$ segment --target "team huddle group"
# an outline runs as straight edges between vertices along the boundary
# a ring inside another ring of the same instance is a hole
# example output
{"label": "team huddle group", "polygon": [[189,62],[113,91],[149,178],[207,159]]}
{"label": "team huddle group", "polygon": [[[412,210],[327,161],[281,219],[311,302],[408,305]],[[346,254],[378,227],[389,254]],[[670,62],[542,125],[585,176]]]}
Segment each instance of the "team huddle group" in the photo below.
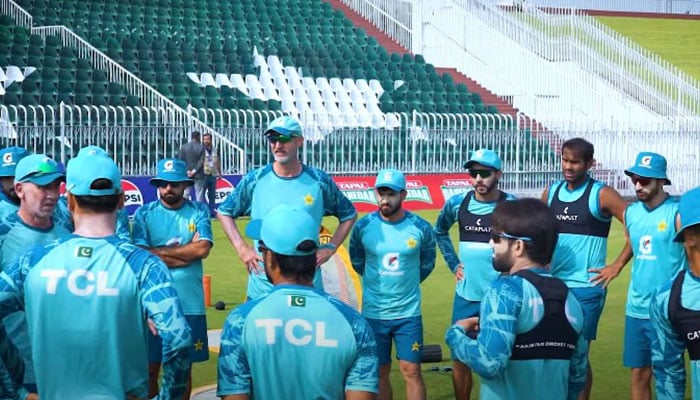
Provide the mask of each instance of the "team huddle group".
{"label": "team huddle group", "polygon": [[[632,399],[651,399],[653,379],[657,399],[683,399],[685,391],[684,350],[690,353],[693,395],[700,396],[700,263],[700,187],[674,198],[663,190],[668,181],[665,157],[651,152],[640,153],[627,171],[638,199],[629,205],[615,190],[590,177],[594,146],[579,137],[564,142],[561,155],[563,179],[545,189],[541,199],[518,198],[499,189],[503,163],[495,152],[486,148],[473,152],[465,166],[474,189],[448,199],[434,224],[403,208],[407,183],[401,170],[384,169],[376,177],[377,211],[358,219],[356,210],[327,173],[301,163],[298,152],[305,140],[298,120],[280,116],[264,132],[275,162],[247,173],[214,213],[248,272],[247,299],[227,316],[221,337],[216,394],[224,399],[391,399],[392,345],[398,360],[407,399],[428,399],[421,371],[423,340],[420,285],[434,270],[438,247],[456,280],[452,320],[445,337],[453,359],[452,377],[455,399],[471,398],[473,370],[481,377],[480,399],[589,399],[593,374],[587,357],[605,301],[606,287],[632,259],[632,270],[626,308],[623,364],[630,369]],[[213,247],[210,204],[189,200],[186,192],[201,175],[202,159],[160,159],[152,183],[159,197],[136,210],[131,225],[125,210],[120,169],[102,148],[87,145],[64,168],[50,158],[16,146],[0,150],[0,319],[0,399],[188,399],[191,391],[191,363],[209,359],[201,263]],[[322,267],[348,237],[351,265],[362,278],[361,313],[323,291]],[[613,263],[606,265],[607,238],[612,218],[621,220],[627,242]],[[340,221],[328,244],[318,244],[322,218],[331,215]],[[220,174],[209,142],[203,164],[211,163],[209,175]],[[250,216],[245,232],[238,231],[237,218]],[[458,226],[457,250],[448,235],[454,224]],[[67,196],[58,195],[63,181]]]}

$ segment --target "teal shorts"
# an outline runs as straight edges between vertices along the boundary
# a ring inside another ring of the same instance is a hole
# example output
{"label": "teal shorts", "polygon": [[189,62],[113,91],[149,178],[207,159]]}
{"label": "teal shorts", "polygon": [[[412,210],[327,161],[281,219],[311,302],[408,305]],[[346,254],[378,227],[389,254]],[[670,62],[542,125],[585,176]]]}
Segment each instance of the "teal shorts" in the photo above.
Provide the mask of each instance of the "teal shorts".
{"label": "teal shorts", "polygon": [[653,328],[649,319],[642,319],[625,316],[625,323],[623,361],[623,366],[631,368],[651,367],[651,346],[653,335]]}
{"label": "teal shorts", "polygon": [[[185,315],[187,322],[191,329],[192,335],[192,344],[190,348],[190,356],[191,362],[202,362],[209,359],[208,339],[206,319],[206,315]],[[162,363],[162,341],[160,337],[153,335],[149,330],[148,335],[148,353],[149,363]]]}
{"label": "teal shorts", "polygon": [[410,317],[392,320],[382,320],[366,318],[374,333],[377,344],[377,349],[380,367],[391,363],[392,339],[396,344],[396,355],[399,360],[415,363],[421,363],[423,350],[423,328],[421,316]]}
{"label": "teal shorts", "polygon": [[598,286],[594,287],[569,288],[570,290],[579,302],[582,308],[584,319],[584,324],[583,335],[586,340],[591,341],[596,339],[597,335],[598,324],[600,319],[605,302],[607,290]]}

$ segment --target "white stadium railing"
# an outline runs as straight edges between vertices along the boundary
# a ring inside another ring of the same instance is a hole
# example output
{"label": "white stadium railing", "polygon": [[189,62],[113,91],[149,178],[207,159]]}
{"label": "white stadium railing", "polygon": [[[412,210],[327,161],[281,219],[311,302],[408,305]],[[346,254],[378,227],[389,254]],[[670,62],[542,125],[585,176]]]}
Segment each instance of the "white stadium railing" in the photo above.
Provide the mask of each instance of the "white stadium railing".
{"label": "white stadium railing", "polygon": [[[411,4],[412,17],[406,15],[408,8],[398,11],[374,0],[345,0],[344,2],[385,32],[393,32],[405,25],[404,21],[411,21],[410,38],[402,44],[415,53],[422,53],[428,61],[440,66],[451,66],[473,78],[532,117],[544,123],[550,114],[567,114],[602,119],[636,118],[640,116],[700,116],[700,82],[594,19],[578,11],[547,10],[547,14],[532,6],[533,2],[521,0],[516,7],[500,7],[505,2],[491,0],[417,1]],[[381,18],[377,17],[378,10],[382,10]]]}
{"label": "white stadium railing", "polygon": [[[173,124],[181,126],[184,132],[198,131],[202,133],[209,133],[218,140],[218,144],[220,148],[226,147],[228,152],[233,155],[231,163],[235,164],[235,170],[243,171],[246,166],[243,151],[228,141],[217,132],[191,115],[143,81],[117,63],[69,29],[64,26],[56,26],[34,27],[31,15],[12,0],[0,0],[0,10],[3,14],[10,15],[18,25],[31,29],[31,34],[38,35],[45,39],[48,36],[59,36],[64,46],[75,48],[78,57],[89,60],[94,68],[98,70],[104,70],[107,74],[109,81],[121,84],[124,88],[127,94],[138,97],[142,105],[154,110],[167,110],[166,114]],[[61,155],[62,161],[65,156]]]}
{"label": "white stadium railing", "polygon": [[[305,141],[300,157],[305,163],[339,175],[371,174],[386,167],[398,168],[408,173],[450,173],[462,171],[471,151],[481,148],[492,148],[498,152],[504,163],[503,188],[518,194],[537,195],[545,185],[561,177],[559,154],[562,142],[573,137],[584,137],[595,145],[597,162],[592,174],[625,194],[634,194],[623,171],[632,164],[637,151],[655,150],[668,158],[672,193],[679,193],[700,184],[697,133],[700,129],[700,118],[666,118],[658,121],[630,122],[609,128],[601,128],[601,121],[560,117],[557,130],[549,130],[524,115],[466,114],[390,114],[396,123],[383,128],[349,127],[337,128],[323,123],[323,116],[313,116],[303,121]],[[172,118],[172,110],[140,107],[84,107],[64,105],[58,108],[35,106],[0,106],[0,146],[18,145],[59,158],[63,154],[66,161],[77,153],[81,147],[91,144],[103,147],[115,158],[125,175],[153,175],[157,159],[174,156],[187,138],[187,124]],[[263,133],[266,126],[280,113],[267,111],[190,109],[189,113],[212,126],[228,141],[243,149],[247,168],[239,169],[233,154],[224,147],[220,147],[223,170],[228,174],[244,173],[248,169],[267,164],[273,160]]]}
{"label": "white stadium railing", "polygon": [[[651,13],[685,14],[694,15],[700,15],[700,0],[527,0],[527,4],[531,6],[549,8],[570,8],[601,11]],[[526,0],[496,0],[499,5],[510,6],[521,6]]]}
{"label": "white stadium railing", "polygon": [[410,0],[340,0],[344,4],[356,11],[362,16],[406,49],[412,49],[413,2]]}

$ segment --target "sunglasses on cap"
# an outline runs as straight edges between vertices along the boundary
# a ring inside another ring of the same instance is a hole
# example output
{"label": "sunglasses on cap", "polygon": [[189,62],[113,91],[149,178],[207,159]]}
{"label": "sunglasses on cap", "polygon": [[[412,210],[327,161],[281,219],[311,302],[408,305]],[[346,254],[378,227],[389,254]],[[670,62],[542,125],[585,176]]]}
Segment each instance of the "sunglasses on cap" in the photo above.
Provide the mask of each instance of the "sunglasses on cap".
{"label": "sunglasses on cap", "polygon": [[503,238],[513,240],[521,240],[525,242],[531,242],[532,238],[531,237],[521,236],[510,235],[510,234],[503,232],[497,232],[492,230],[490,234],[491,240],[495,243],[500,243],[501,239]]}
{"label": "sunglasses on cap", "polygon": [[635,175],[630,176],[630,178],[634,186],[638,183],[642,186],[646,186],[650,184],[653,179],[652,178],[642,177]]}
{"label": "sunglasses on cap", "polygon": [[267,135],[267,139],[270,144],[274,144],[278,142],[284,144],[291,142],[294,138],[293,136],[275,135]]}
{"label": "sunglasses on cap", "polygon": [[492,174],[495,171],[487,170],[479,170],[469,169],[468,174],[473,178],[477,178],[475,177],[479,176],[483,178],[489,178]]}
{"label": "sunglasses on cap", "polygon": [[169,186],[176,189],[180,187],[185,183],[181,182],[177,182],[161,181],[157,181],[155,185],[159,188],[164,188],[168,186]]}

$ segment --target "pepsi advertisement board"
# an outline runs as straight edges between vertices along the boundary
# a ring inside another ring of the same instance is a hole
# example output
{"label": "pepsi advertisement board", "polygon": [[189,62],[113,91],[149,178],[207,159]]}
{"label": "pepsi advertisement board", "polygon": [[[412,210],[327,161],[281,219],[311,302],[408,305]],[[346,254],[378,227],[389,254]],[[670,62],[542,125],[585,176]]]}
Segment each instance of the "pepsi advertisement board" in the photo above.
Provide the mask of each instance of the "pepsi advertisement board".
{"label": "pepsi advertisement board", "polygon": [[[137,176],[127,176],[122,179],[122,186],[125,196],[125,207],[129,215],[133,215],[137,208],[147,203],[157,200],[158,196],[157,188],[149,183],[151,177]],[[241,179],[241,175],[226,175],[221,178],[217,179],[215,199],[217,206],[222,203],[228,194],[232,192],[235,186]]]}

